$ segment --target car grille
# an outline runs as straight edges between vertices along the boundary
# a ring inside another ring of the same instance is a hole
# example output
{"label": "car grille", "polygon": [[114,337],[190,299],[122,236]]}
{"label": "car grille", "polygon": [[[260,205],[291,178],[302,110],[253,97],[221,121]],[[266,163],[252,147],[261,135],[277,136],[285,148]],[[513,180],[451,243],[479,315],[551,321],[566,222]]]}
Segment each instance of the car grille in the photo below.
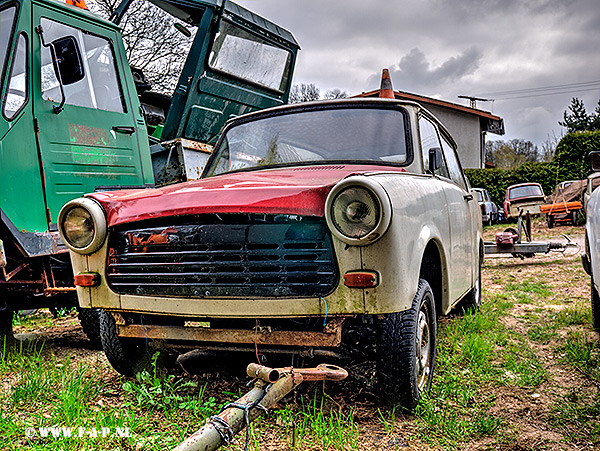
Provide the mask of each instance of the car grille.
{"label": "car grille", "polygon": [[331,293],[337,285],[339,278],[330,233],[323,219],[293,215],[215,215],[189,216],[176,225],[146,221],[134,224],[139,228],[118,228],[110,232],[108,261],[106,275],[107,281],[112,290],[120,294],[197,297],[303,297],[324,296]]}

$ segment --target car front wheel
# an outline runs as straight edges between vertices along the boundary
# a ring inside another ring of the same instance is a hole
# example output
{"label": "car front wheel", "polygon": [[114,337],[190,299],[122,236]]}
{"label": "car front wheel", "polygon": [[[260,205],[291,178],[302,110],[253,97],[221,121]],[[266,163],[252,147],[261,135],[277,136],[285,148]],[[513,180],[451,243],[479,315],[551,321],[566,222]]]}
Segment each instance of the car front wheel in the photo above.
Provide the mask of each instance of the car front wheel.
{"label": "car front wheel", "polygon": [[143,339],[125,338],[117,336],[117,329],[115,320],[112,314],[101,309],[99,313],[100,337],[103,350],[109,362],[117,372],[125,376],[131,377],[144,370],[150,370],[152,361],[152,349]]}
{"label": "car front wheel", "polygon": [[429,283],[420,278],[417,291],[410,309],[405,311],[387,314],[378,324],[377,337],[377,382],[380,395],[385,404],[392,406],[400,406],[410,410],[414,409],[422,395],[430,389],[435,362],[437,326],[434,296]]}

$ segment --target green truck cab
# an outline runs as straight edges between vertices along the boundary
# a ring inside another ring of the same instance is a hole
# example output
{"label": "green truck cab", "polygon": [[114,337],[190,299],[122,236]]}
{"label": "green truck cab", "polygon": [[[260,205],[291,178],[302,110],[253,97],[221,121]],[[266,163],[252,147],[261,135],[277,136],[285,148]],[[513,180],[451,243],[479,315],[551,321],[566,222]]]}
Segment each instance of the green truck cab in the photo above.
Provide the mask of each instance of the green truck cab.
{"label": "green truck cab", "polygon": [[[0,0],[0,335],[11,336],[12,311],[50,307],[75,306],[77,302],[68,252],[57,232],[58,213],[65,203],[85,193],[176,182],[186,178],[184,164],[203,164],[173,154],[173,149],[206,152],[228,118],[260,109],[287,103],[298,46],[291,33],[228,0],[155,0],[149,1],[196,32],[172,97],[151,92],[141,71],[130,68],[118,23],[133,1],[123,0],[109,22],[84,9],[51,0]],[[200,174],[201,168],[187,168],[187,174]]]}

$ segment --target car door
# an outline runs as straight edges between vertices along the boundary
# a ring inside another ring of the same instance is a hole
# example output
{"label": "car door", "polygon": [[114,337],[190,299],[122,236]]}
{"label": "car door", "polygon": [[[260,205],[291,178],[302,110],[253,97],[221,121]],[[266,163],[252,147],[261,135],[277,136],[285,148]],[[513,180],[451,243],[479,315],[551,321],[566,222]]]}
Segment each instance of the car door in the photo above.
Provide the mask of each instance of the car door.
{"label": "car door", "polygon": [[[75,14],[71,16],[63,11],[35,4],[32,19],[38,35],[33,40],[34,66],[32,72],[34,92],[32,97],[38,144],[42,168],[49,224],[55,223],[61,208],[69,200],[103,186],[141,186],[153,183],[146,131],[134,93],[127,92],[123,80],[130,68],[123,64],[122,47],[115,28],[83,19]],[[69,63],[81,70],[61,71],[60,65]]]}
{"label": "car door", "polygon": [[473,203],[478,206],[471,193],[467,192],[464,180],[458,177],[458,173],[462,173],[452,148],[448,142],[441,137],[437,126],[433,120],[422,115],[419,119],[419,126],[421,137],[421,143],[424,161],[429,162],[429,149],[436,148],[440,149],[442,157],[439,166],[434,173],[443,184],[443,189],[446,201],[447,208],[446,212],[449,229],[450,243],[443,243],[448,251],[448,274],[450,294],[450,303],[454,302],[470,289],[472,281],[472,223],[469,202]]}

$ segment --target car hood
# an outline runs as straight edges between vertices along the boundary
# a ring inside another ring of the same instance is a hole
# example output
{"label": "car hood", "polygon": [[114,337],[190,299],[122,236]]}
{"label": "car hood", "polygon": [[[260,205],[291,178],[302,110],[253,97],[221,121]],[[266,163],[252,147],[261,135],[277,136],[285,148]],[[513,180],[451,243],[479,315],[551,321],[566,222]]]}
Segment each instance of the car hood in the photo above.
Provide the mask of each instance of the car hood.
{"label": "car hood", "polygon": [[324,207],[326,198],[329,192],[338,181],[352,175],[383,171],[397,171],[404,172],[404,169],[386,166],[360,165],[342,165],[312,166],[239,172],[158,188],[94,193],[87,195],[100,203],[106,212],[108,225],[113,226],[128,222],[174,215],[188,215],[214,213],[248,213],[293,214],[312,216],[324,216]]}

